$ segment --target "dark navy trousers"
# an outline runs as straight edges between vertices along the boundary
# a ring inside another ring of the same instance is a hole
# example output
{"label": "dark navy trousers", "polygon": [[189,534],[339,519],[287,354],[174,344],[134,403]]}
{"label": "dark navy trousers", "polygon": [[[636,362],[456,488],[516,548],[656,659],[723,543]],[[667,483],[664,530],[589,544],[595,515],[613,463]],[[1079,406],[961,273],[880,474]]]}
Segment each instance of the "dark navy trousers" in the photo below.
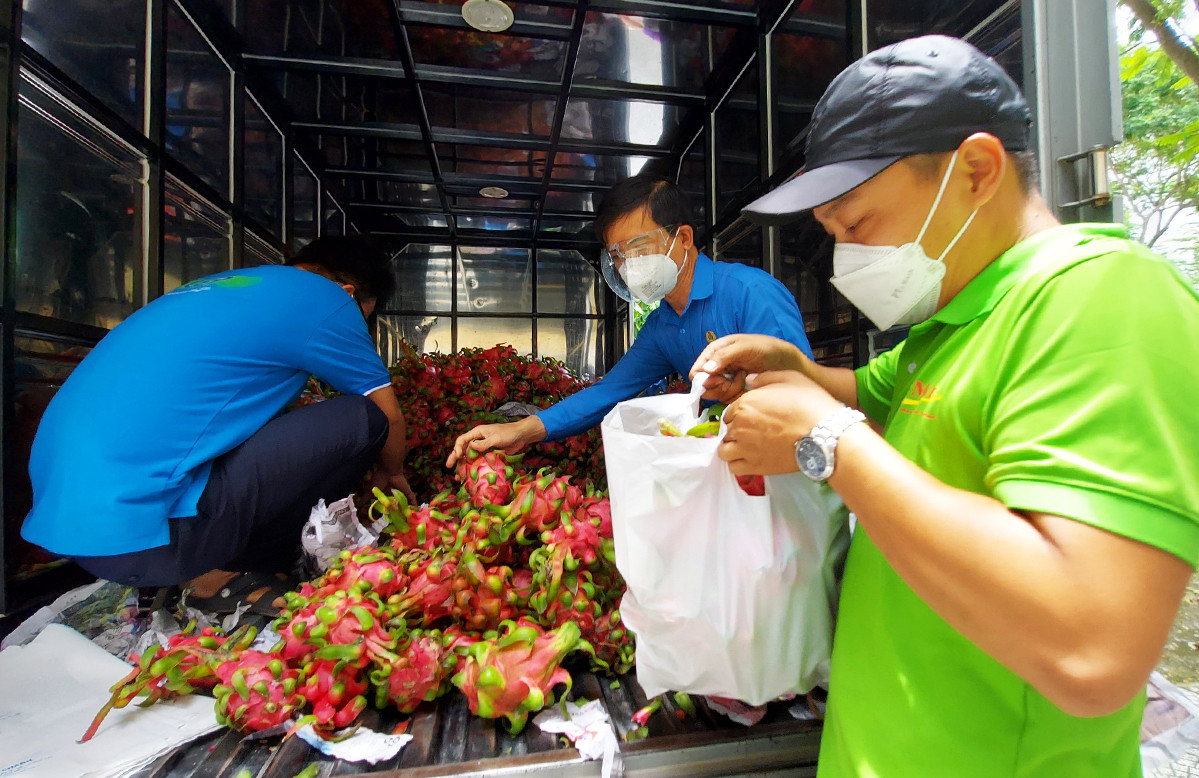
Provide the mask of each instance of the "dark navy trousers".
{"label": "dark navy trousers", "polygon": [[73,561],[95,576],[132,586],[154,587],[178,584],[214,569],[290,573],[298,556],[301,529],[318,500],[335,501],[355,492],[386,441],[390,427],[386,416],[371,399],[360,396],[342,396],[299,408],[275,418],[239,446],[214,460],[210,478],[199,500],[196,516],[170,519],[170,544],[155,548],[111,556],[77,557]]}

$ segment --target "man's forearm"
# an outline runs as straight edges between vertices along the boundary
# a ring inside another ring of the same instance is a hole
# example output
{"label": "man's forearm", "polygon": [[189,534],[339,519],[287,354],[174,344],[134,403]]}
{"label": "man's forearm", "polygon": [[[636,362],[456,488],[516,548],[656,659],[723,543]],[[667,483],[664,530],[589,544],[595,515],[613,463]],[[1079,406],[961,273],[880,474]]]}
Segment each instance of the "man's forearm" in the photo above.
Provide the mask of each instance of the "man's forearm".
{"label": "man's forearm", "polygon": [[838,446],[836,470],[828,482],[840,493],[876,547],[915,593],[958,631],[1072,715],[1106,714],[1125,704],[1143,683],[1159,653],[1190,572],[1189,565],[1168,553],[1069,518],[1012,511],[996,499],[949,487],[909,461],[863,425],[847,429]]}
{"label": "man's forearm", "polygon": [[800,362],[799,370],[818,384],[836,399],[844,404],[854,408],[858,408],[857,395],[857,385],[855,373],[852,369],[826,366],[817,363],[808,358],[796,349]]}
{"label": "man's forearm", "polygon": [[389,422],[389,435],[379,456],[381,468],[389,475],[400,475],[403,471],[403,464],[407,453],[406,426],[404,415],[392,388],[389,386],[368,394],[368,399],[372,400],[386,416]]}
{"label": "man's forearm", "polygon": [[380,454],[380,464],[387,474],[394,475],[402,473],[407,451],[406,430],[405,420],[401,412],[396,418],[390,419],[388,438]]}

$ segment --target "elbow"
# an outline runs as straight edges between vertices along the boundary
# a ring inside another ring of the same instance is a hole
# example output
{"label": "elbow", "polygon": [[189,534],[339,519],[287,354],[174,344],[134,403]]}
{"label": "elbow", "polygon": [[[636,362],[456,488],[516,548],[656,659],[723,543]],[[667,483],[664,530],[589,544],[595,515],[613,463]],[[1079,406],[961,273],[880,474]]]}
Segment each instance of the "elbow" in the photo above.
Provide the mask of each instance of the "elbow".
{"label": "elbow", "polygon": [[1145,686],[1152,667],[1142,669],[1137,662],[1116,662],[1107,657],[1080,656],[1075,655],[1062,658],[1054,664],[1042,684],[1034,684],[1043,695],[1069,715],[1080,717],[1098,717],[1116,712],[1132,701]]}

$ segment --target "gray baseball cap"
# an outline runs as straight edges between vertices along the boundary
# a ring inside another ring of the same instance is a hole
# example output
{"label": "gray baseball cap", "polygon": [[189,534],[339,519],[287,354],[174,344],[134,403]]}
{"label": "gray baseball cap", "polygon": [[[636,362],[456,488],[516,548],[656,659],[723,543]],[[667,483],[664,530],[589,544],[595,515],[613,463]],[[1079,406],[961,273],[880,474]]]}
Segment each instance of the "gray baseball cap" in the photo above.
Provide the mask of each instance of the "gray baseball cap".
{"label": "gray baseball cap", "polygon": [[806,143],[805,165],[798,174],[742,209],[749,221],[770,226],[792,222],[803,212],[840,197],[907,155],[955,150],[966,137],[981,131],[997,136],[1009,152],[1030,148],[1031,116],[1025,97],[1000,65],[973,46],[957,38],[933,35],[908,39],[877,50],[850,65],[834,79],[816,105]]}

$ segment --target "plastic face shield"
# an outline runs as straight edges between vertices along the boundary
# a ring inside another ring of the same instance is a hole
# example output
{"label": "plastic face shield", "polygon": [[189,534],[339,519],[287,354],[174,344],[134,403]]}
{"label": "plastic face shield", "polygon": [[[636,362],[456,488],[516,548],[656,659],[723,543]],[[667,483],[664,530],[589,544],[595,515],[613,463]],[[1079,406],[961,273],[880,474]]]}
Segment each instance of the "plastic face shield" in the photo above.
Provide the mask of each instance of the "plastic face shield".
{"label": "plastic face shield", "polygon": [[669,245],[671,236],[671,229],[662,226],[650,231],[610,245],[601,250],[601,269],[605,281],[617,296],[631,303],[635,300],[620,272],[621,267],[627,258],[663,253]]}

